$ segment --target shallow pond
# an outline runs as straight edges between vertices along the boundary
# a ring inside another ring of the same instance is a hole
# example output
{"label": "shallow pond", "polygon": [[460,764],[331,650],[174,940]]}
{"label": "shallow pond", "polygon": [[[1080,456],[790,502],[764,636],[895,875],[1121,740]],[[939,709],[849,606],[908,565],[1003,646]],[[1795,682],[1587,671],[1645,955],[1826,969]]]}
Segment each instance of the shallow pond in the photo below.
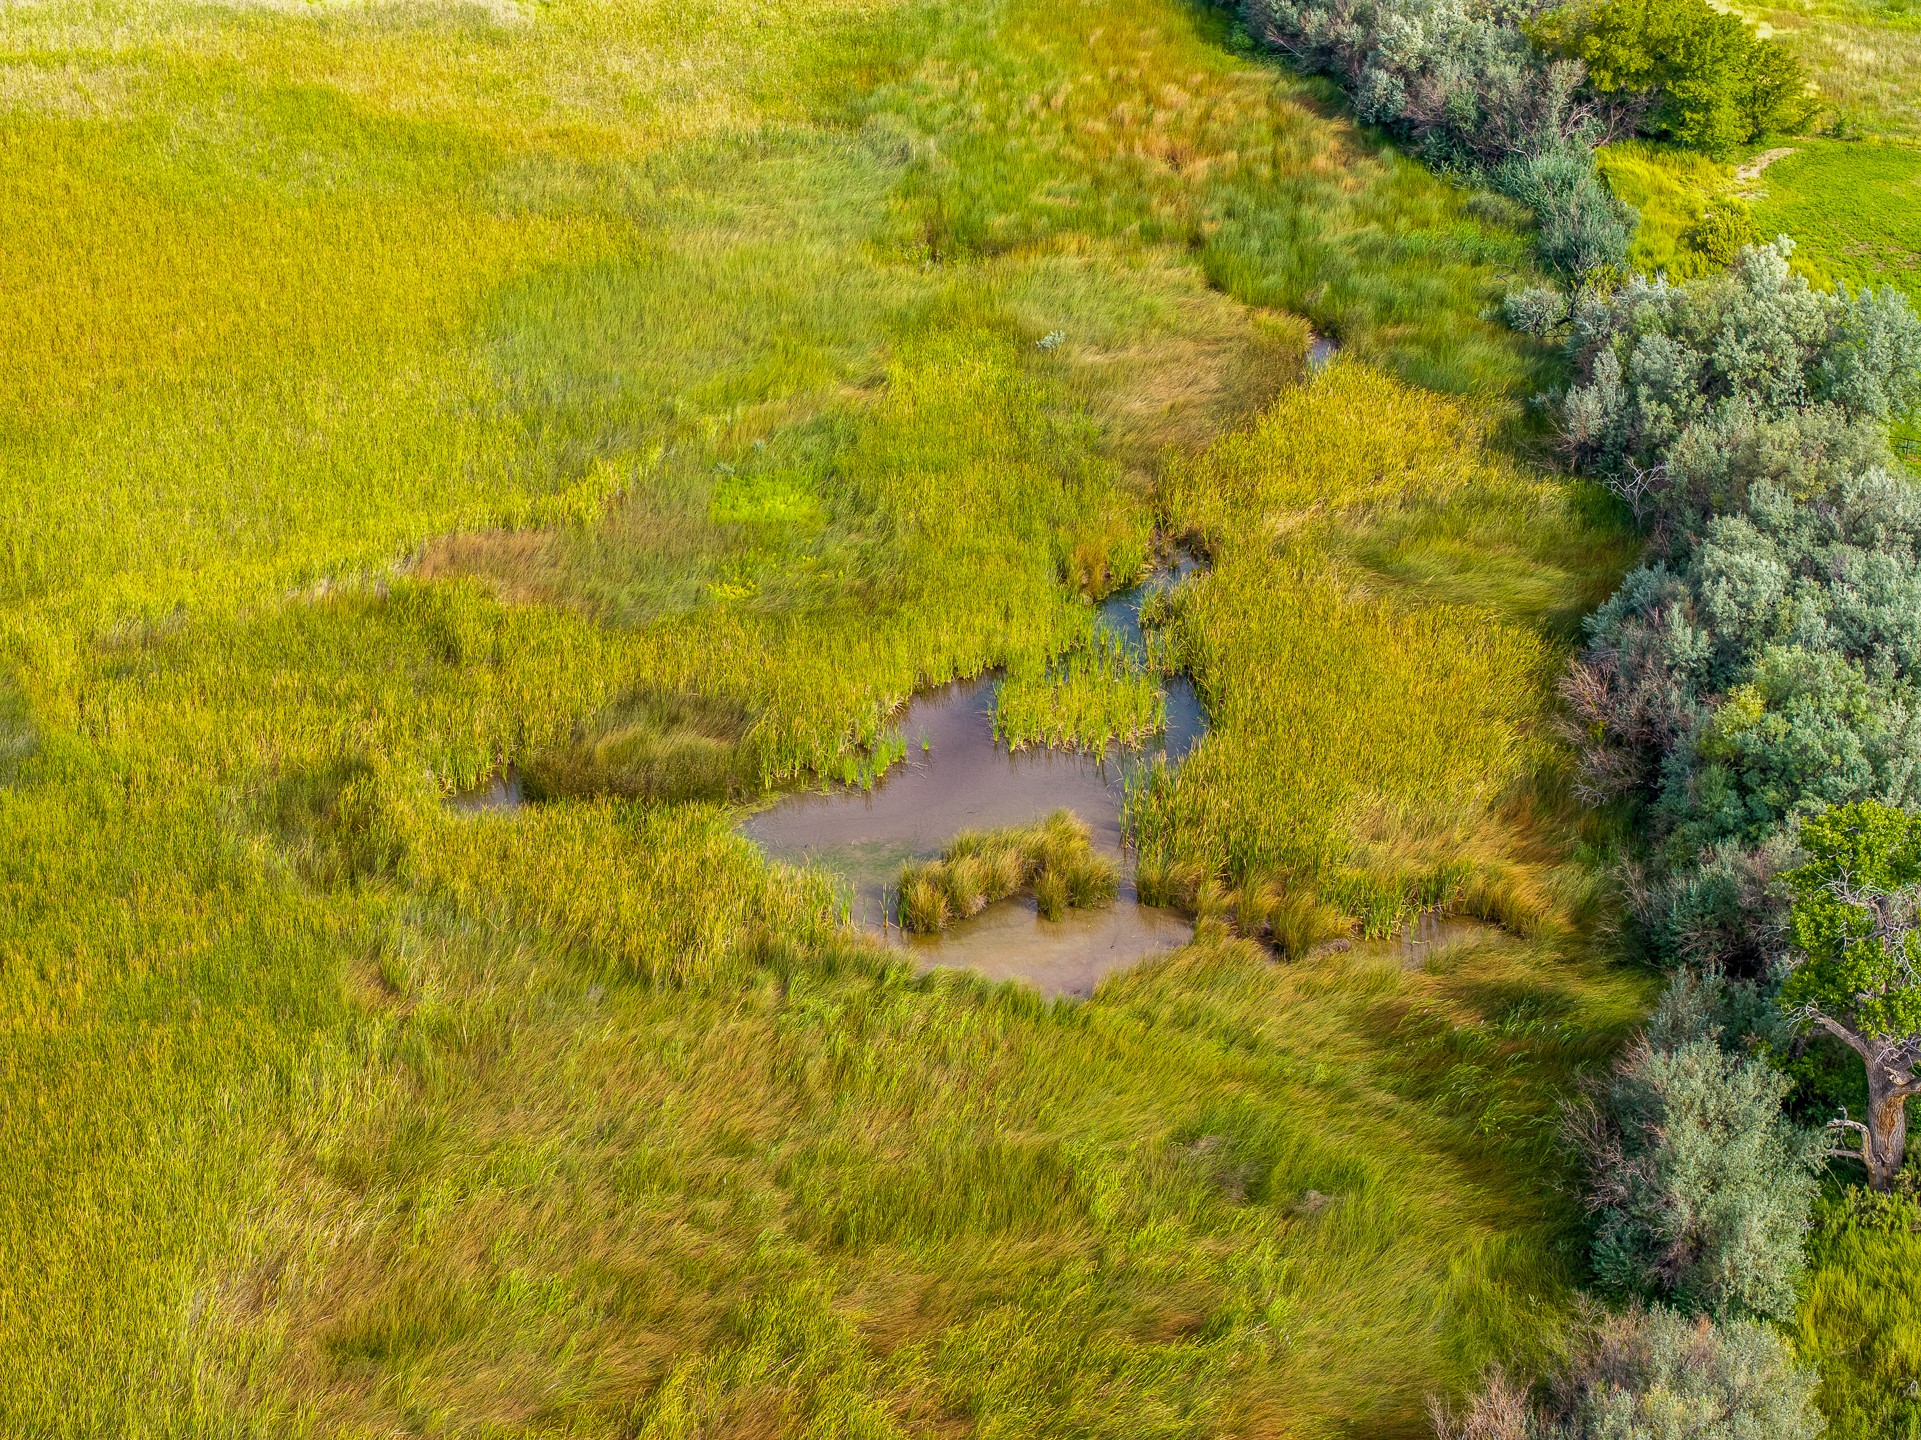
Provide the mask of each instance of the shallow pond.
{"label": "shallow pond", "polygon": [[468,813],[479,813],[519,809],[525,802],[525,791],[518,771],[512,764],[497,770],[475,786],[449,796],[447,803],[456,810]]}
{"label": "shallow pond", "polygon": [[[1173,676],[1166,685],[1167,728],[1154,746],[1093,754],[1036,747],[1011,752],[993,735],[996,679],[985,677],[942,688],[913,700],[900,725],[908,755],[869,791],[850,788],[792,796],[744,821],[740,829],[773,858],[825,868],[850,886],[855,921],[905,947],[922,967],[958,965],[997,979],[1023,979],[1049,994],[1088,994],[1103,975],[1187,943],[1193,927],[1174,912],[1139,905],[1129,874],[1114,905],[1046,922],[1027,898],[1005,901],[937,936],[907,936],[891,925],[892,888],[905,861],[937,855],[958,831],[1026,825],[1064,807],[1088,823],[1096,846],[1110,854],[1121,853],[1120,817],[1127,774],[1160,754],[1176,763],[1205,731],[1205,713],[1189,681]],[[1139,610],[1151,593],[1180,581],[1193,567],[1187,562],[1103,603],[1099,620],[1138,651],[1143,647]]]}

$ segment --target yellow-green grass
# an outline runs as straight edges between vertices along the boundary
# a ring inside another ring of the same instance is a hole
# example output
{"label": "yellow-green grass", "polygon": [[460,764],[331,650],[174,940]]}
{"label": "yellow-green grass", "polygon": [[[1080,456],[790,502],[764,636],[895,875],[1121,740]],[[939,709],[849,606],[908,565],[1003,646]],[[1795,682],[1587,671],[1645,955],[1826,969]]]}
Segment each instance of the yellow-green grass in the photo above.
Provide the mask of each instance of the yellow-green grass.
{"label": "yellow-green grass", "polygon": [[995,731],[1013,748],[1037,744],[1099,751],[1111,743],[1137,744],[1164,730],[1167,710],[1160,679],[1145,662],[1108,630],[1097,628],[1071,648],[1038,669],[1030,665],[1006,677],[996,693]]}
{"label": "yellow-green grass", "polygon": [[1688,242],[1714,199],[1735,193],[1733,167],[1695,152],[1639,141],[1626,141],[1606,146],[1596,152],[1597,165],[1609,188],[1638,214],[1639,223],[1628,260],[1646,275],[1665,274],[1677,283],[1718,269],[1720,265]]}
{"label": "yellow-green grass", "polygon": [[[1544,727],[1569,634],[1631,552],[1631,542],[1592,512],[1593,498],[1518,467],[1486,448],[1486,420],[1469,404],[1437,397],[1341,359],[1281,398],[1257,423],[1171,471],[1166,487],[1167,523],[1206,549],[1214,565],[1176,595],[1175,652],[1195,677],[1215,726],[1174,775],[1154,773],[1129,806],[1144,860],[1197,869],[1232,890],[1278,887],[1331,904],[1373,936],[1389,933],[1414,909],[1467,897],[1508,894],[1514,912],[1493,917],[1526,925],[1552,912],[1553,856],[1539,849],[1542,834],[1565,836],[1565,823],[1538,821],[1556,809],[1564,756]],[[1509,878],[1491,885],[1489,866]]]}
{"label": "yellow-green grass", "polygon": [[[901,1430],[995,1433],[1416,1433],[1424,1395],[1538,1343],[1568,1302],[1570,1214],[1544,1192],[1553,1103],[1577,1065],[1600,1063],[1644,997],[1557,935],[1480,950],[1443,976],[1353,956],[1287,969],[1220,934],[1071,1008],[954,979],[913,981],[846,936],[819,880],[766,867],[709,804],[662,806],[653,780],[694,754],[729,786],[843,774],[887,752],[886,714],[915,688],[998,665],[1033,675],[1089,634],[1086,599],[1138,571],[1156,526],[1204,529],[1222,567],[1180,628],[1216,713],[1220,816],[1254,814],[1269,782],[1245,767],[1279,745],[1257,702],[1287,670],[1254,656],[1260,578],[1305,566],[1290,645],[1351,654],[1417,620],[1323,710],[1387,761],[1360,803],[1329,774],[1352,750],[1307,747],[1291,773],[1338,803],[1322,827],[1176,819],[1182,853],[1228,858],[1303,835],[1403,885],[1409,833],[1424,865],[1553,869],[1570,834],[1466,834],[1495,801],[1424,738],[1436,728],[1509,775],[1540,767],[1548,669],[1581,586],[1605,590],[1621,538],[1483,450],[1479,424],[1540,386],[1539,356],[1483,318],[1527,253],[1502,204],[1453,191],[1320,113],[1291,79],[1231,54],[1219,12],[1170,0],[498,6],[53,4],[0,13],[0,835],[0,1354],[0,1431],[80,1435],[639,1433]],[[1318,434],[1429,425],[1379,443],[1420,482],[1405,506],[1373,451],[1345,449],[1246,524],[1180,489],[1196,451],[1263,409],[1300,370],[1301,320],[1343,338],[1355,367],[1282,401]],[[515,814],[462,815],[439,801],[509,760],[568,798]],[[1311,549],[1257,528],[1288,508],[1316,518]],[[1462,411],[1363,365],[1475,397]],[[1572,923],[1579,907],[1545,882],[1525,894]],[[1439,641],[1488,620],[1461,666]],[[1530,526],[1565,524],[1565,565]]]}
{"label": "yellow-green grass", "polygon": [[1795,1335],[1796,1350],[1822,1369],[1819,1401],[1837,1440],[1910,1440],[1921,1435],[1921,1305],[1914,1278],[1921,1273],[1921,1236],[1912,1231],[1916,1212],[1912,1205],[1890,1208],[1880,1224],[1846,1216],[1844,1206],[1822,1219],[1811,1246],[1811,1268],[1797,1317]]}
{"label": "yellow-green grass", "polygon": [[1731,7],[1785,43],[1806,65],[1827,126],[1840,125],[1848,135],[1921,142],[1921,12],[1908,0],[1789,0],[1785,3],[1745,0]]}

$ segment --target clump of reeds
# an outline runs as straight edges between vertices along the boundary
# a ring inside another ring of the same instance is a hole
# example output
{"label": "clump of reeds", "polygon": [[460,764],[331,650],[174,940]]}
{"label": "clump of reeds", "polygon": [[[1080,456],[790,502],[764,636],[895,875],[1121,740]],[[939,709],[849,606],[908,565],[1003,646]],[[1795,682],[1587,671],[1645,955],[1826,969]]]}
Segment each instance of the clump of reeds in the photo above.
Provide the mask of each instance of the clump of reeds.
{"label": "clump of reeds", "polygon": [[1195,862],[1170,859],[1156,852],[1141,856],[1136,873],[1137,892],[1143,904],[1175,907],[1192,913],[1198,921],[1231,921],[1234,932],[1246,938],[1267,942],[1286,959],[1301,959],[1328,942],[1351,936],[1356,922],[1340,907],[1319,896],[1311,886],[1253,879],[1231,890]]}
{"label": "clump of reeds", "polygon": [[543,799],[583,799],[602,796],[658,803],[678,803],[694,800],[725,801],[751,790],[753,777],[741,741],[749,720],[742,708],[717,700],[641,687],[609,705],[593,723],[563,742],[530,753],[520,768],[531,795]]}
{"label": "clump of reeds", "polygon": [[1087,639],[1037,670],[1016,670],[1003,682],[997,695],[996,732],[1012,749],[1034,744],[1099,751],[1111,743],[1136,744],[1166,728],[1165,698],[1160,679],[1122,639],[1106,630],[1096,629]]}
{"label": "clump of reeds", "polygon": [[899,919],[904,930],[935,934],[957,920],[974,916],[993,902],[1030,890],[1043,917],[1058,920],[1069,908],[1092,908],[1111,902],[1118,890],[1119,871],[1115,860],[1094,850],[1088,825],[1070,812],[1061,809],[1037,825],[989,832],[965,832],[955,838],[939,859],[904,866],[899,883]]}

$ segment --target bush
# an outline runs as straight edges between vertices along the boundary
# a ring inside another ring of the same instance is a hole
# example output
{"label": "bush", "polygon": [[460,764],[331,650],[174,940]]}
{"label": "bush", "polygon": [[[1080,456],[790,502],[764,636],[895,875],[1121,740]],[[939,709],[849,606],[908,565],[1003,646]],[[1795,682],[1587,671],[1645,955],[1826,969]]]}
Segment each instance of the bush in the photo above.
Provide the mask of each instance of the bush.
{"label": "bush", "polygon": [[1638,222],[1633,214],[1606,188],[1585,145],[1563,143],[1540,153],[1512,156],[1492,170],[1489,178],[1496,188],[1527,205],[1538,219],[1537,253],[1548,268],[1582,279],[1594,279],[1623,265]]}
{"label": "bush", "polygon": [[1565,682],[1590,800],[1631,793],[1649,799],[1655,854],[1632,891],[1635,912],[1662,958],[1760,968],[1783,911],[1768,885],[1791,851],[1793,825],[1828,805],[1872,798],[1894,805],[1921,804],[1921,504],[1889,454],[1885,425],[1921,399],[1921,320],[1894,294],[1818,293],[1789,271],[1787,241],[1743,250],[1730,273],[1680,286],[1635,280],[1612,296],[1582,295],[1567,327],[1578,379],[1561,404],[1564,441],[1576,464],[1605,480],[1651,525],[1654,554],[1587,623],[1588,646]]}
{"label": "bush", "polygon": [[1669,517],[1686,523],[1707,513],[1700,501],[1739,506],[1739,493],[1697,493],[1732,458],[1767,468],[1822,467],[1830,448],[1847,458],[1876,448],[1872,432],[1921,400],[1921,323],[1905,299],[1892,292],[1822,294],[1787,267],[1795,245],[1786,237],[1741,251],[1730,272],[1681,285],[1637,278],[1610,296],[1588,295],[1575,308],[1568,349],[1579,379],[1562,402],[1562,434],[1574,463],[1607,480],[1632,501],[1649,486]]}
{"label": "bush", "polygon": [[1567,322],[1569,311],[1567,297],[1558,289],[1546,286],[1531,286],[1510,293],[1504,300],[1504,318],[1510,327],[1522,333],[1535,336],[1547,336]]}
{"label": "bush", "polygon": [[1700,217],[1681,238],[1682,246],[1716,270],[1734,263],[1742,249],[1758,242],[1759,238],[1747,203],[1738,197],[1723,195],[1710,200]]}
{"label": "bush", "polygon": [[1578,727],[1590,797],[1633,792],[1648,796],[1655,848],[1653,874],[1632,890],[1636,912],[1663,960],[1763,966],[1782,911],[1768,884],[1792,855],[1792,826],[1824,805],[1873,798],[1895,805],[1921,804],[1921,706],[1913,689],[1921,663],[1921,496],[1892,473],[1879,469],[1802,503],[1774,480],[1754,486],[1746,513],[1710,520],[1678,571],[1660,562],[1633,573],[1588,624],[1589,647],[1570,674],[1567,693]]}
{"label": "bush", "polygon": [[1637,1299],[1669,1298],[1686,1311],[1728,1316],[1791,1316],[1803,1263],[1801,1248],[1817,1186],[1814,1177],[1826,1149],[1825,1136],[1787,1124],[1780,1110],[1790,1082],[1762,1060],[1731,1056],[1711,1034],[1663,1050],[1643,1039],[1623,1060],[1599,1105],[1586,1114],[1581,1134],[1591,1167],[1590,1203],[1597,1217],[1592,1262],[1605,1289]]}
{"label": "bush", "polygon": [[1598,1326],[1558,1385],[1569,1440],[1757,1440],[1815,1440],[1823,1426],[1813,1403],[1815,1376],[1794,1360],[1785,1342],[1768,1326],[1745,1320],[1716,1326],[1703,1318],[1690,1320],[1670,1310],[1657,1308],[1610,1319]]}
{"label": "bush", "polygon": [[[1874,432],[1921,400],[1921,324],[1904,298],[1893,292],[1817,292],[1788,266],[1793,243],[1785,238],[1741,251],[1729,272],[1682,285],[1634,279],[1612,295],[1587,294],[1575,308],[1569,344],[1579,379],[1560,405],[1563,438],[1576,465],[1605,479],[1629,500],[1656,499],[1665,517],[1678,523],[1698,522],[1710,509],[1739,507],[1744,480],[1798,467],[1804,480],[1832,484],[1835,466],[1886,453]],[[1759,471],[1751,476],[1727,473],[1733,461]]]}
{"label": "bush", "polygon": [[1496,1373],[1459,1423],[1437,1416],[1440,1440],[1725,1440],[1816,1440],[1824,1427],[1813,1400],[1815,1376],[1796,1362],[1784,1341],[1770,1327],[1746,1320],[1721,1325],[1658,1308],[1605,1318],[1588,1329],[1542,1401],[1531,1404],[1507,1378]]}
{"label": "bush", "polygon": [[1291,54],[1305,69],[1333,76],[1346,89],[1361,117],[1396,134],[1427,162],[1441,169],[1472,173],[1531,208],[1540,226],[1536,247],[1545,265],[1579,279],[1623,266],[1635,224],[1634,214],[1611,194],[1595,173],[1591,147],[1604,137],[1584,96],[1581,64],[1543,54],[1515,22],[1525,10],[1498,0],[1244,0],[1249,27],[1265,41]]}

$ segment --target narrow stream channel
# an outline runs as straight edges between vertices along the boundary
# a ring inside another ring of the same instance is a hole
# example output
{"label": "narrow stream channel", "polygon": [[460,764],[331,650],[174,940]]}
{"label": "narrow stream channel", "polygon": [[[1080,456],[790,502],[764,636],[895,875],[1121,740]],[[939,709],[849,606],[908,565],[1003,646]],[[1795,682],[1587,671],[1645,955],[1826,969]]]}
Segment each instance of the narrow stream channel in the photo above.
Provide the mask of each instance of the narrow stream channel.
{"label": "narrow stream channel", "polygon": [[[996,979],[1023,979],[1049,995],[1087,995],[1104,975],[1187,943],[1193,926],[1175,912],[1138,904],[1130,857],[1122,853],[1120,818],[1127,775],[1161,754],[1176,764],[1205,731],[1205,713],[1190,681],[1177,675],[1165,681],[1167,727],[1154,745],[1095,754],[1038,747],[1011,752],[993,734],[997,680],[989,676],[959,683],[914,699],[900,725],[909,755],[871,790],[845,789],[794,796],[748,818],[739,828],[773,858],[827,869],[842,878],[852,894],[854,920],[908,950],[921,968],[956,965]],[[958,831],[1026,825],[1064,807],[1087,823],[1100,850],[1123,857],[1123,884],[1113,906],[1044,921],[1029,898],[1006,900],[936,936],[906,935],[892,925],[892,888],[905,861],[937,855]],[[1185,560],[1101,604],[1099,620],[1144,657],[1140,612],[1149,595],[1181,581],[1194,566]]]}

